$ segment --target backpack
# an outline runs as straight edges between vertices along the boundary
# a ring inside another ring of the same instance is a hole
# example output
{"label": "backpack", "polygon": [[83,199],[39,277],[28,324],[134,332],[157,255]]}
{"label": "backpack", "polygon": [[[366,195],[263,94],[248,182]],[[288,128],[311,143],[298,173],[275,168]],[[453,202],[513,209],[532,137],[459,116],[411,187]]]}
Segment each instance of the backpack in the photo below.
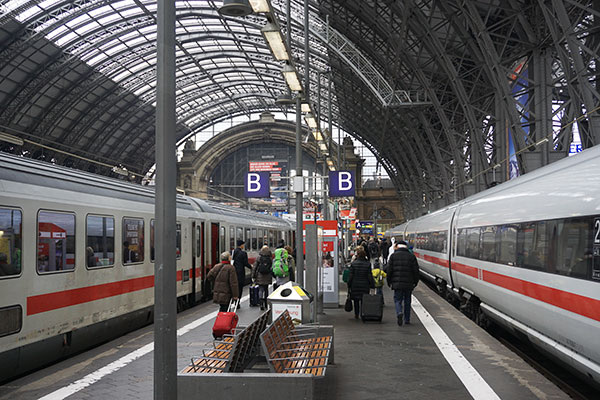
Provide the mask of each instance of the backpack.
{"label": "backpack", "polygon": [[288,255],[287,251],[283,248],[275,249],[275,258],[273,262],[273,275],[276,277],[284,277],[288,276],[289,271],[287,263]]}
{"label": "backpack", "polygon": [[378,249],[379,251],[378,245],[374,242],[370,243],[369,242],[368,249],[371,256],[372,257],[376,257],[378,254]]}
{"label": "backpack", "polygon": [[270,262],[270,257],[265,255],[261,255],[259,258],[257,269],[259,273],[265,275],[265,274],[269,274],[271,272],[270,267],[269,260]]}
{"label": "backpack", "polygon": [[383,275],[384,271],[382,269],[378,268],[373,270],[373,275],[375,283],[375,287],[382,287],[384,278]]}

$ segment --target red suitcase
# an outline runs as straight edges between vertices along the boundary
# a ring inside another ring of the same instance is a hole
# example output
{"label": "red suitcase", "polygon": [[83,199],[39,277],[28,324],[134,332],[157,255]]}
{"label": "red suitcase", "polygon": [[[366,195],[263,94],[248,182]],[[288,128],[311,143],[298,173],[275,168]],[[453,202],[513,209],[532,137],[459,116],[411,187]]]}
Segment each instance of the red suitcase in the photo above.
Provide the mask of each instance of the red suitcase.
{"label": "red suitcase", "polygon": [[231,300],[229,307],[227,312],[218,312],[215,322],[213,326],[213,338],[220,338],[227,334],[231,334],[237,325],[238,321],[238,316],[235,311],[240,300],[236,301]]}

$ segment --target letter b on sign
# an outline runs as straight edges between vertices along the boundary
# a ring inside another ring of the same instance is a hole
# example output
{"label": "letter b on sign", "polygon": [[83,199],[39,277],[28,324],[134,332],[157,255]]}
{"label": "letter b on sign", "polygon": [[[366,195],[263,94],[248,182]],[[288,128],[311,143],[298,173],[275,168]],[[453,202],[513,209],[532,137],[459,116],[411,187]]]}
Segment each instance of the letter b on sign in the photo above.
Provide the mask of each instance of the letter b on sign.
{"label": "letter b on sign", "polygon": [[252,197],[257,198],[264,198],[270,196],[270,172],[248,172],[245,182],[245,196],[248,198]]}
{"label": "letter b on sign", "polygon": [[329,171],[329,197],[344,197],[355,196],[355,184],[354,173],[351,171]]}

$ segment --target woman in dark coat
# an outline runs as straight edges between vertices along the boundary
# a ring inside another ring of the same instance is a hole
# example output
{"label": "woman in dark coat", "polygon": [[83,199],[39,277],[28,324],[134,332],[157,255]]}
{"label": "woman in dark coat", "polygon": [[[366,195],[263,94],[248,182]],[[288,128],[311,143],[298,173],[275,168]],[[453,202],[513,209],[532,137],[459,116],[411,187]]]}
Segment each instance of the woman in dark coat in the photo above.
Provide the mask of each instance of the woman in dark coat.
{"label": "woman in dark coat", "polygon": [[231,257],[229,252],[225,252],[221,254],[221,262],[213,267],[209,272],[207,276],[209,280],[214,282],[213,295],[213,302],[220,305],[220,311],[227,311],[229,303],[231,299],[238,300],[238,287],[237,274],[235,269],[230,262]]}
{"label": "woman in dark coat", "polygon": [[[272,254],[268,246],[263,246],[260,251],[252,271],[252,276],[253,280],[259,287],[259,293],[260,305],[261,311],[265,309],[267,305],[268,288],[272,281]],[[264,271],[260,270],[264,267]]]}
{"label": "woman in dark coat", "polygon": [[362,304],[362,298],[364,294],[368,294],[371,288],[375,288],[375,283],[372,274],[371,265],[367,257],[365,250],[362,246],[358,246],[355,250],[356,254],[356,258],[351,264],[348,282],[348,289],[350,293],[350,297],[353,301],[354,305],[355,318],[358,319],[360,314],[360,308]]}

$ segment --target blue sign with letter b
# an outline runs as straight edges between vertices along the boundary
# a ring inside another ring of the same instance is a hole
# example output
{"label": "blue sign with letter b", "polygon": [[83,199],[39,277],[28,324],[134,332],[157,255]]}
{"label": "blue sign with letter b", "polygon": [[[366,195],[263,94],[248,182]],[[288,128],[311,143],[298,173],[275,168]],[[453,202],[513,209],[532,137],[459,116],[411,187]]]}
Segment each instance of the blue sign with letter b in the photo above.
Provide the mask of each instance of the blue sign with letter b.
{"label": "blue sign with letter b", "polygon": [[355,196],[355,182],[354,173],[351,171],[329,171],[329,197],[344,197]]}
{"label": "blue sign with letter b", "polygon": [[270,196],[270,172],[249,172],[246,177],[245,184],[245,197],[250,198],[265,198]]}

